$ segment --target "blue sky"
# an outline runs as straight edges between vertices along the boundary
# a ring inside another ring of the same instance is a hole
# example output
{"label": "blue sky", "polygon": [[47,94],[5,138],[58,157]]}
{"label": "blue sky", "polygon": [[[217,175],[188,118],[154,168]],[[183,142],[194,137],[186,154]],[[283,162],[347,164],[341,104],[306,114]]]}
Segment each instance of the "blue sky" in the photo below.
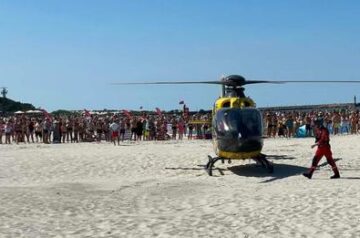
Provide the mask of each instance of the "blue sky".
{"label": "blue sky", "polygon": [[[154,86],[112,86],[112,82],[218,80],[222,75],[239,74],[249,79],[270,80],[360,80],[360,1],[317,0],[287,1],[263,1],[163,0],[96,1],[86,0],[30,1],[0,0],[0,86],[7,86],[9,91],[8,97],[18,101],[28,102],[51,111],[58,109],[137,109],[141,106],[149,110],[159,107],[163,109],[177,109],[179,100],[184,100],[192,110],[210,109],[215,99],[219,96],[220,88],[214,85]],[[246,91],[260,107],[271,106],[352,102],[355,95],[360,99],[360,85],[249,85]]]}

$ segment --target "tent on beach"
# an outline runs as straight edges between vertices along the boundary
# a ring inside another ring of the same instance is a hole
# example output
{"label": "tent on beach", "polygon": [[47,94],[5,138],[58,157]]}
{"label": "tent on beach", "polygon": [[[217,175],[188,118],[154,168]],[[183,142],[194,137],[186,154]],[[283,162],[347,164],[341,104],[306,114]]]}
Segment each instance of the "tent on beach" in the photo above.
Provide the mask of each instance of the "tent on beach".
{"label": "tent on beach", "polygon": [[306,137],[306,126],[304,125],[300,127],[299,127],[297,131],[296,132],[296,137],[301,138]]}
{"label": "tent on beach", "polygon": [[26,111],[26,114],[42,114],[43,112],[39,110],[30,110]]}

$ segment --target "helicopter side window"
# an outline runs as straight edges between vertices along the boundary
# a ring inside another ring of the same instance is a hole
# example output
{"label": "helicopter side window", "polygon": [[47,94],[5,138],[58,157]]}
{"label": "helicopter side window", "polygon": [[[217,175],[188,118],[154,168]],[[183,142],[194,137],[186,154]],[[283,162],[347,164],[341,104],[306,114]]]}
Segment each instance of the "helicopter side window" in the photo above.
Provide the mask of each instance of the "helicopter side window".
{"label": "helicopter side window", "polygon": [[248,101],[244,101],[245,108],[246,107],[252,106],[250,105],[252,104]]}
{"label": "helicopter side window", "polygon": [[230,101],[226,101],[228,102],[224,102],[222,105],[222,107],[230,107]]}

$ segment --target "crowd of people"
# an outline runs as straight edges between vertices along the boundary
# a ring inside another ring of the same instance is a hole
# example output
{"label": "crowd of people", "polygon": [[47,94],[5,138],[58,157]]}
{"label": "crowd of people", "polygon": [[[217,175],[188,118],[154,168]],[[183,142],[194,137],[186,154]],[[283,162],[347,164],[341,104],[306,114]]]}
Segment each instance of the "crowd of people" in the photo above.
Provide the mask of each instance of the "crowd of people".
{"label": "crowd of people", "polygon": [[106,141],[119,144],[123,140],[136,141],[159,140],[175,139],[180,140],[185,138],[192,139],[209,138],[211,133],[208,121],[209,115],[194,115],[187,119],[180,115],[141,115],[137,116],[115,115],[87,115],[50,117],[49,115],[33,116],[24,115],[5,118],[0,118],[0,144],[23,143],[70,143],[102,141]]}
{"label": "crowd of people", "polygon": [[320,110],[313,110],[315,111],[305,112],[294,111],[285,113],[268,111],[263,113],[265,133],[268,137],[310,137],[314,136],[314,129],[316,124],[324,125],[332,135],[347,134],[358,134],[360,131],[360,114],[358,110],[334,110],[330,111]]}
{"label": "crowd of people", "polygon": [[[102,141],[110,142],[117,144],[125,140],[130,141],[165,140],[170,139],[174,140],[193,139],[211,139],[211,113],[205,114],[198,113],[186,118],[182,115],[169,115],[165,114],[145,115],[132,116],[120,114],[110,115],[81,115],[50,117],[49,114],[42,114],[37,116],[24,114],[5,118],[0,118],[0,144],[23,143],[70,143]],[[342,110],[326,111],[315,111],[308,112],[302,112],[298,111],[286,112],[263,111],[263,122],[264,134],[268,137],[293,137],[306,136],[310,137],[314,136],[314,128],[316,124],[323,124],[332,135],[343,134],[358,134],[360,131],[360,116],[359,111]],[[300,133],[303,128],[303,134]]]}

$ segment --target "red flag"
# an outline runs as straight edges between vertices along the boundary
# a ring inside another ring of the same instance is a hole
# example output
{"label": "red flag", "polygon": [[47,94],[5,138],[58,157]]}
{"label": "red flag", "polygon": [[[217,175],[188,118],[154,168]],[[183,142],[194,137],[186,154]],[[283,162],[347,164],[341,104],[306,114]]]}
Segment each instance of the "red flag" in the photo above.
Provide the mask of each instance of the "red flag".
{"label": "red flag", "polygon": [[162,113],[160,109],[161,108],[156,107],[156,112],[160,117],[162,114]]}
{"label": "red flag", "polygon": [[51,121],[52,118],[50,113],[49,113],[44,109],[40,109],[40,111],[42,111],[44,116],[46,119],[50,119]]}
{"label": "red flag", "polygon": [[125,110],[122,111],[125,116],[129,118],[131,118],[131,113],[129,111]]}

